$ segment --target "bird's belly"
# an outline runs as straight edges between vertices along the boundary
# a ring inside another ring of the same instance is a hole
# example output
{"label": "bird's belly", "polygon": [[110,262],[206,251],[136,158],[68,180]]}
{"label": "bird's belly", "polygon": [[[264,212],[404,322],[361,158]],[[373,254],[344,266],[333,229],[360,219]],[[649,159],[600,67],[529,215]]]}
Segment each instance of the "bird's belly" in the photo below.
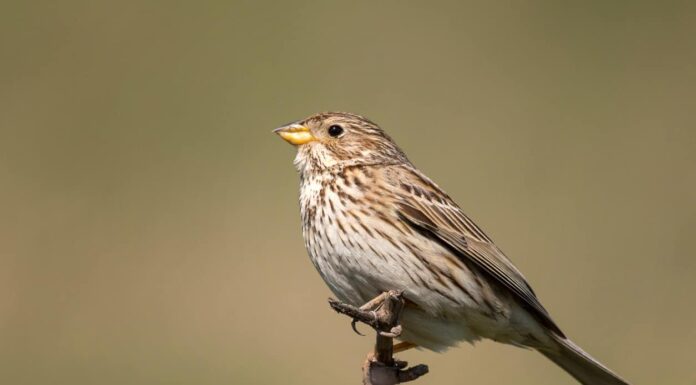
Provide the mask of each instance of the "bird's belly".
{"label": "bird's belly", "polygon": [[306,240],[308,251],[315,266],[326,283],[339,300],[358,306],[364,304],[384,291],[393,290],[404,290],[408,305],[402,316],[405,339],[431,350],[441,351],[462,341],[472,342],[482,337],[503,340],[508,338],[499,338],[501,332],[509,329],[510,308],[506,302],[497,296],[484,280],[478,277],[462,263],[452,259],[447,250],[434,243],[405,246],[395,241],[400,235],[385,233],[377,237],[364,233],[356,232],[349,235],[327,226],[324,232]]}
{"label": "bird's belly", "polygon": [[[403,251],[399,250],[383,236],[378,237],[356,231],[352,233],[343,232],[326,225],[323,232],[314,234],[307,244],[310,256],[315,266],[327,284],[339,299],[357,306],[366,302],[385,291],[392,290],[418,291],[418,283],[413,279],[418,279],[415,273],[418,269],[416,261],[409,255],[404,255]],[[425,293],[418,293],[418,298],[422,297]]]}

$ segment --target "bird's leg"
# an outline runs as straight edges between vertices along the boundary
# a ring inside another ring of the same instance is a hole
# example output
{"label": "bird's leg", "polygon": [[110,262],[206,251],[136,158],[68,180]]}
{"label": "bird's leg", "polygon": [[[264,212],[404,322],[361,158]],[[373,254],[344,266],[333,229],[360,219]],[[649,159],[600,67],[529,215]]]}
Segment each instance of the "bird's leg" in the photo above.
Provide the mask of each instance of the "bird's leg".
{"label": "bird's leg", "polygon": [[380,326],[379,318],[376,311],[372,310],[365,310],[346,303],[343,303],[333,299],[329,299],[330,306],[337,312],[348,316],[352,318],[352,324],[353,330],[360,334],[355,328],[355,325],[358,321],[366,324],[379,331],[381,324]]}
{"label": "bird's leg", "polygon": [[416,346],[411,343],[403,342],[394,346],[393,338],[398,337],[403,329],[398,323],[399,317],[404,306],[403,292],[397,291],[390,291],[381,294],[375,298],[359,308],[330,299],[330,306],[337,312],[350,316],[355,322],[359,321],[367,324],[374,328],[377,333],[374,351],[370,353],[363,367],[363,380],[365,385],[391,385],[414,380],[428,372],[427,366],[419,365],[406,369],[407,362],[395,360],[393,356],[395,352],[403,351]]}
{"label": "bird's leg", "polygon": [[330,306],[336,311],[352,318],[351,326],[356,333],[362,335],[357,331],[356,326],[357,321],[362,322],[372,327],[380,333],[385,333],[385,336],[397,337],[401,331],[400,325],[396,325],[392,327],[387,327],[385,320],[379,314],[386,301],[395,296],[401,297],[402,293],[394,290],[389,292],[384,292],[358,308],[352,305],[340,302],[333,299],[329,299]]}
{"label": "bird's leg", "polygon": [[373,310],[377,310],[384,302],[388,297],[389,296],[389,292],[384,292],[379,295],[361,306],[360,306],[359,310],[366,310],[368,311]]}
{"label": "bird's leg", "polygon": [[[383,304],[386,298],[388,298],[389,292],[384,292],[379,295],[366,303],[359,307],[359,310],[365,312],[370,312],[375,319],[377,318],[375,311]],[[351,326],[354,332],[359,335],[364,336],[363,334],[359,332],[356,325],[358,321],[358,318],[353,318],[351,322]]]}
{"label": "bird's leg", "polygon": [[398,319],[404,305],[403,291],[391,291],[384,292],[366,303],[359,308],[352,305],[329,299],[330,306],[337,312],[350,316],[353,320],[353,328],[358,320],[374,328],[380,336],[392,339],[401,335],[402,327],[398,323]]}

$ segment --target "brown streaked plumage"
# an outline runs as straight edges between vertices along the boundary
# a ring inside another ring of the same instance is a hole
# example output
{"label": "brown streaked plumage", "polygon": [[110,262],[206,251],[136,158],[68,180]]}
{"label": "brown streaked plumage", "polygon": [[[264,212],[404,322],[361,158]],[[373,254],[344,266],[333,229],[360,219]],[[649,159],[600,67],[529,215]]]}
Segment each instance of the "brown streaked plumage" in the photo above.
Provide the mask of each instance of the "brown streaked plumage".
{"label": "brown streaked plumage", "polygon": [[484,231],[474,223],[444,191],[412,165],[391,138],[373,122],[354,114],[330,112],[315,115],[275,130],[284,139],[298,147],[295,163],[301,178],[300,198],[303,235],[311,260],[329,287],[340,300],[358,306],[387,290],[404,290],[407,306],[402,316],[402,340],[427,349],[442,351],[463,341],[473,342],[483,338],[538,350],[585,385],[615,385],[627,383],[586,353],[566,337],[544,308],[524,277]]}

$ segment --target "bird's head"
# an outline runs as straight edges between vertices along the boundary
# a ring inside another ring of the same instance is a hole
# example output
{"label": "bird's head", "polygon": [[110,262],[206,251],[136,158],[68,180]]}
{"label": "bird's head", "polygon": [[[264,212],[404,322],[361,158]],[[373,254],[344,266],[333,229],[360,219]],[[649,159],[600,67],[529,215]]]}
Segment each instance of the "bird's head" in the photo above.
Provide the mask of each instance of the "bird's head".
{"label": "bird's head", "polygon": [[285,140],[298,148],[295,164],[301,173],[318,172],[350,166],[362,166],[386,164],[394,164],[407,162],[405,155],[385,132],[377,125],[364,117],[354,114],[339,112],[327,112],[313,115],[304,119],[273,130]]}

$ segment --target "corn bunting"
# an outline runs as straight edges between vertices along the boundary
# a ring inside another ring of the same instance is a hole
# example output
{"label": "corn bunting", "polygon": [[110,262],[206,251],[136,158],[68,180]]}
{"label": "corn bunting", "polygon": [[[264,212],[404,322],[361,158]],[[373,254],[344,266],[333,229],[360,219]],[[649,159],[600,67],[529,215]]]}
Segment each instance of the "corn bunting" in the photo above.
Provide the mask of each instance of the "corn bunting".
{"label": "corn bunting", "polygon": [[275,130],[284,140],[298,147],[295,163],[301,178],[300,197],[302,228],[305,245],[312,262],[334,294],[342,301],[358,306],[388,290],[403,290],[406,306],[401,317],[403,347],[416,346],[435,351],[443,351],[463,341],[473,342],[483,338],[537,350],[585,385],[615,385],[627,383],[568,339],[552,319],[520,272],[482,229],[473,222],[446,193],[416,168],[388,135],[371,120],[353,114],[332,112],[317,114]]}

